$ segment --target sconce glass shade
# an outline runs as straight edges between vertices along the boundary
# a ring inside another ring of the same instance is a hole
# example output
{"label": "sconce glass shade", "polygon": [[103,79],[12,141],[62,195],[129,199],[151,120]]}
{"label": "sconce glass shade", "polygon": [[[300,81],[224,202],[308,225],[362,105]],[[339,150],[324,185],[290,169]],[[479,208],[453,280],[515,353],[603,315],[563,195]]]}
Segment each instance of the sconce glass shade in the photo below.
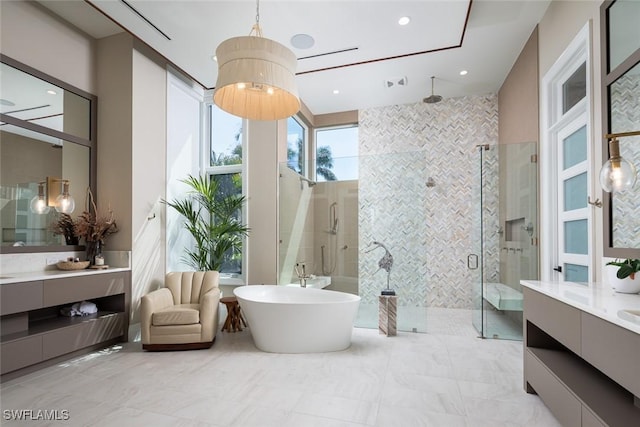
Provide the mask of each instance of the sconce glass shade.
{"label": "sconce glass shade", "polygon": [[38,194],[31,199],[30,204],[30,208],[33,213],[40,214],[46,214],[50,211],[50,207],[48,206],[46,198],[44,192],[44,184],[42,181],[38,186]]}
{"label": "sconce glass shade", "polygon": [[620,156],[619,140],[614,136],[609,140],[609,151],[610,159],[602,166],[600,173],[600,182],[604,191],[609,192],[621,192],[634,186],[637,179],[637,173],[635,167],[630,163]]}
{"label": "sconce glass shade", "polygon": [[70,214],[74,211],[75,207],[75,201],[69,193],[69,182],[63,182],[63,192],[56,197],[55,204],[55,208],[57,212],[63,213]]}
{"label": "sconce glass shade", "polygon": [[637,173],[635,167],[624,159],[620,157],[619,160],[608,160],[603,166],[600,172],[600,182],[604,191],[609,192],[620,192],[629,189],[635,184],[637,177]]}
{"label": "sconce glass shade", "polygon": [[278,120],[290,117],[299,111],[300,105],[295,79],[296,57],[289,49],[277,42],[266,38],[255,36],[243,36],[231,38],[222,42],[216,50],[216,54],[219,68],[217,81],[213,99],[215,104],[224,111],[237,116],[254,120]]}

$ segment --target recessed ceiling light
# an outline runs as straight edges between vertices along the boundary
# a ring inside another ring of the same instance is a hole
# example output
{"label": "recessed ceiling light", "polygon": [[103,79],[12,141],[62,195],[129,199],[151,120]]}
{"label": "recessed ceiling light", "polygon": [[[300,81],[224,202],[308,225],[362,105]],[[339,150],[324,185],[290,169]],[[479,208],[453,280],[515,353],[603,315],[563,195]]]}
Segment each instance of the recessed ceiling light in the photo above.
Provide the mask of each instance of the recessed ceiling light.
{"label": "recessed ceiling light", "polygon": [[297,34],[292,36],[290,41],[292,46],[298,49],[308,49],[312,47],[315,43],[313,37],[307,34]]}
{"label": "recessed ceiling light", "polygon": [[57,93],[56,91],[49,89],[51,90],[47,90],[47,93],[51,95],[56,95]]}
{"label": "recessed ceiling light", "polygon": [[398,23],[399,25],[404,26],[410,23],[410,17],[406,16],[402,16],[404,17],[399,18]]}
{"label": "recessed ceiling light", "polygon": [[218,56],[214,55],[212,57],[211,55],[211,60],[215,62],[217,62],[217,57]]}
{"label": "recessed ceiling light", "polygon": [[334,89],[333,92],[333,94],[338,94],[341,92],[337,89]]}
{"label": "recessed ceiling light", "polygon": [[462,76],[463,76],[467,74],[468,73],[467,70],[463,70],[458,73]]}

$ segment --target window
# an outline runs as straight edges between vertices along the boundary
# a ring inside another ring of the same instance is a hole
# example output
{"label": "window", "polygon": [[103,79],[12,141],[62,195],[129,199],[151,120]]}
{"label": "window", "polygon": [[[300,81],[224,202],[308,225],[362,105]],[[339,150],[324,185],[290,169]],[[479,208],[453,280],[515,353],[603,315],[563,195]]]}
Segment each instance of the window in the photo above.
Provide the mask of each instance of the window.
{"label": "window", "polygon": [[543,126],[545,130],[541,147],[541,153],[543,161],[541,175],[541,193],[547,207],[543,213],[542,227],[548,231],[544,234],[550,237],[544,242],[543,251],[547,253],[540,258],[550,260],[550,265],[542,265],[543,279],[561,279],[574,282],[588,282],[593,276],[592,266],[593,250],[592,221],[592,208],[588,203],[592,178],[592,150],[590,134],[590,96],[589,89],[588,27],[584,28],[543,79]]}
{"label": "window", "polygon": [[212,104],[208,106],[209,112],[210,143],[209,146],[209,167],[229,165],[242,165],[242,127],[243,123],[241,118],[231,115]]}
{"label": "window", "polygon": [[[231,195],[243,195],[243,147],[244,143],[243,132],[243,119],[227,113],[212,104],[208,104],[208,142],[207,146],[209,160],[205,170],[210,179],[216,181],[218,185],[217,200],[222,200]],[[240,277],[243,272],[243,251],[244,245],[241,244],[227,251],[223,264],[220,270],[222,283],[230,278]],[[235,217],[242,222],[243,212],[237,212]]]}
{"label": "window", "polygon": [[321,128],[316,130],[315,135],[316,155],[315,159],[316,179],[318,181],[352,180],[358,179],[358,127],[355,125],[343,127]]}
{"label": "window", "polygon": [[289,117],[287,121],[287,163],[289,168],[304,176],[307,175],[305,170],[307,130],[295,117]]}

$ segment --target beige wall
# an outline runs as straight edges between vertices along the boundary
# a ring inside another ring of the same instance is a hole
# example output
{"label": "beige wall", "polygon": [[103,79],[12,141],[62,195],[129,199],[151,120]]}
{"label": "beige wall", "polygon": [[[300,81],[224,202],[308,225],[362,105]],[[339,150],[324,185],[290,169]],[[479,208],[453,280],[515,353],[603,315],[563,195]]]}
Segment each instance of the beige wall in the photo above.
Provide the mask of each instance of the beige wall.
{"label": "beige wall", "polygon": [[0,5],[0,48],[3,54],[28,65],[90,93],[96,94],[95,71],[94,40],[53,15],[35,2],[1,0]]}
{"label": "beige wall", "polygon": [[164,282],[165,266],[165,247],[164,206],[159,201],[165,197],[166,179],[166,139],[167,73],[164,65],[160,60],[154,61],[155,55],[137,44],[133,54],[132,165],[132,213],[132,323],[139,323],[139,299],[151,290],[159,287]]}
{"label": "beige wall", "polygon": [[499,144],[530,142],[537,142],[539,126],[538,115],[539,102],[538,85],[538,32],[536,27],[532,33],[498,93],[499,113]]}
{"label": "beige wall", "polygon": [[250,232],[247,244],[247,280],[249,284],[277,284],[278,256],[278,233],[277,208],[278,198],[277,190],[278,174],[278,153],[283,142],[286,147],[286,125],[284,135],[281,130],[283,121],[276,122],[258,121],[249,121],[247,134],[248,140],[248,148],[246,158],[248,199],[247,204],[247,223],[250,228]]}
{"label": "beige wall", "polygon": [[132,107],[133,81],[132,76],[133,58],[133,38],[128,34],[123,33],[98,40],[97,49],[99,75],[98,80],[98,106],[97,187],[97,197],[100,211],[109,205],[114,211],[120,231],[110,237],[105,250],[132,250],[132,242]]}

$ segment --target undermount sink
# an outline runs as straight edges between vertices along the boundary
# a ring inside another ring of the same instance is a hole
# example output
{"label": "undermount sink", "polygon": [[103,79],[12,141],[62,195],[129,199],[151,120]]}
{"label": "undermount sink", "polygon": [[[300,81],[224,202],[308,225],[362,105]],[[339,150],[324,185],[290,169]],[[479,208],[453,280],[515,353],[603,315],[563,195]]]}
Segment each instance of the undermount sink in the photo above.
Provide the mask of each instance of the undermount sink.
{"label": "undermount sink", "polygon": [[632,310],[627,309],[623,310],[619,310],[617,314],[621,318],[625,320],[640,324],[640,310]]}

